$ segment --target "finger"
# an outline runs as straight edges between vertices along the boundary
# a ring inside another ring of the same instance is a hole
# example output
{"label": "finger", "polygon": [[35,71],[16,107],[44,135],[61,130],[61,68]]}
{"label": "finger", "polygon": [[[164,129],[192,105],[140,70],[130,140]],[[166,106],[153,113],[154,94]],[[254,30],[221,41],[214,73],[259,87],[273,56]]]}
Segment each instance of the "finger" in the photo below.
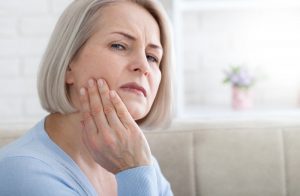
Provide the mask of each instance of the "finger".
{"label": "finger", "polygon": [[110,91],[110,98],[113,105],[116,110],[118,116],[122,124],[128,129],[133,128],[134,126],[134,129],[137,125],[135,121],[132,117],[127,108],[119,96],[115,91]]}
{"label": "finger", "polygon": [[112,103],[110,99],[109,92],[109,88],[107,84],[104,80],[100,79],[98,80],[99,90],[103,106],[103,110],[108,122],[110,126],[116,130],[123,129],[125,128],[121,122]]}
{"label": "finger", "polygon": [[102,102],[98,91],[97,85],[96,85],[94,80],[92,79],[91,79],[88,81],[89,85],[88,91],[89,95],[90,105],[91,110],[91,114],[93,117],[95,122],[98,129],[99,130],[103,131],[102,132],[109,129],[109,125],[103,110]]}
{"label": "finger", "polygon": [[80,96],[81,112],[83,123],[83,130],[86,134],[88,143],[91,143],[93,146],[96,145],[95,137],[96,139],[98,131],[93,119],[93,118],[90,113],[89,99],[85,88],[81,88],[80,91]]}

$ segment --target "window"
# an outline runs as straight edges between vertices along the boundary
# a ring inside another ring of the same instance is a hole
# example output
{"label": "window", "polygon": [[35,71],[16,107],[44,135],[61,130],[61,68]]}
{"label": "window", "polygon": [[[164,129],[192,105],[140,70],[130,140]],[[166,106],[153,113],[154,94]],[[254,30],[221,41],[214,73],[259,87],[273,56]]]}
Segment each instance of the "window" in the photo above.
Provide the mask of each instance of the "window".
{"label": "window", "polygon": [[191,0],[177,0],[172,2],[172,18],[175,31],[177,66],[176,84],[177,106],[178,116],[212,116],[241,115],[231,109],[231,86],[223,84],[224,75],[223,71],[231,65],[244,65],[256,76],[256,83],[251,89],[253,96],[253,108],[242,112],[250,114],[262,112],[268,114],[300,113],[298,109],[300,101],[300,3],[284,1],[261,1]]}

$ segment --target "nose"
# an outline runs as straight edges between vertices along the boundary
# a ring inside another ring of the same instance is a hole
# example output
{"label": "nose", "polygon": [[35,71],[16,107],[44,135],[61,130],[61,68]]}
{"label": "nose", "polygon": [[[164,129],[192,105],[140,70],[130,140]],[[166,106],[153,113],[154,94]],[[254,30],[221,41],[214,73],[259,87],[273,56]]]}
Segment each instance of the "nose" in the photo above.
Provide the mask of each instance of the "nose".
{"label": "nose", "polygon": [[138,72],[139,72],[144,75],[147,76],[150,74],[150,69],[146,54],[141,52],[139,54],[135,53],[137,54],[133,55],[132,60],[130,66],[131,71]]}

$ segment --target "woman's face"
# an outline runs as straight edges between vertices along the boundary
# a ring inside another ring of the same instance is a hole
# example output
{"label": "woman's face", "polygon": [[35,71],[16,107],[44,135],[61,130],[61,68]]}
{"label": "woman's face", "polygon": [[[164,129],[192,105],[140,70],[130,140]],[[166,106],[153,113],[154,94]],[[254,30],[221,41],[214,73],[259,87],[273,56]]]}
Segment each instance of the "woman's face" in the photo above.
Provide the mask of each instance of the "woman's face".
{"label": "woman's face", "polygon": [[79,89],[82,87],[87,87],[88,80],[91,78],[97,79],[102,78],[108,83],[110,89],[116,91],[123,101],[131,115],[136,120],[140,119],[146,116],[150,109],[157,93],[161,78],[161,74],[159,66],[163,53],[160,38],[160,32],[158,24],[152,16],[143,8],[128,2],[120,2],[103,8],[100,18],[97,23],[97,31],[91,36],[77,55],[72,61],[66,75],[66,82],[69,87],[69,95],[75,108],[80,109],[79,98]]}

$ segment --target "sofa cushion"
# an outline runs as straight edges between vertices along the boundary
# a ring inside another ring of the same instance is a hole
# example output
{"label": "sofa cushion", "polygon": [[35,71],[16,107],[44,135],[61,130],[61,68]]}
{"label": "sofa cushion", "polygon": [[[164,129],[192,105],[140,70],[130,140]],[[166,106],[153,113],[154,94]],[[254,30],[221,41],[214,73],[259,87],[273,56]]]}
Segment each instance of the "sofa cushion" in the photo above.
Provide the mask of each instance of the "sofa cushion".
{"label": "sofa cushion", "polygon": [[285,156],[286,160],[285,164],[286,174],[286,178],[288,179],[287,184],[288,195],[291,196],[299,196],[300,194],[300,188],[299,184],[300,180],[300,132],[299,128],[285,128],[283,131],[283,138],[284,138],[283,142],[285,149]]}
{"label": "sofa cushion", "polygon": [[160,164],[163,173],[170,183],[172,187],[173,192],[177,194],[174,195],[183,196],[194,196],[195,194],[194,154],[193,141],[193,133],[188,131],[184,132],[171,132],[167,131],[163,132],[152,132],[150,131],[145,133],[152,152],[157,159]]}
{"label": "sofa cushion", "polygon": [[195,132],[196,165],[197,187],[197,192],[202,196],[272,196],[282,196],[285,190],[285,180],[283,170],[284,164],[283,159],[281,135],[281,131],[277,129],[249,129],[239,129],[207,130]]}

